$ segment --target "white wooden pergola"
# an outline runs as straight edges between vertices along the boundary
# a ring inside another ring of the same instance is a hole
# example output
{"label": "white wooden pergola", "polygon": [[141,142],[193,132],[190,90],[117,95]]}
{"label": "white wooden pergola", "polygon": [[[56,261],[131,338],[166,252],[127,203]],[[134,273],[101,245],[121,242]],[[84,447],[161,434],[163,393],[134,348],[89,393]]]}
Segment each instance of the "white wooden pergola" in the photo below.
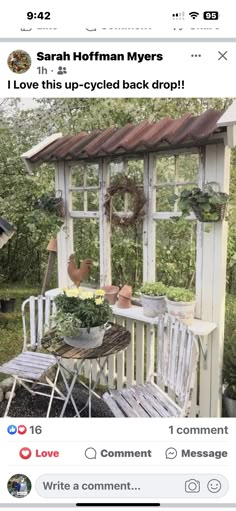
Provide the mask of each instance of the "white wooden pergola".
{"label": "white wooden pergola", "polygon": [[[116,130],[110,128],[102,132],[82,133],[72,137],[62,137],[60,133],[49,137],[22,156],[29,169],[44,162],[53,162],[55,166],[55,186],[57,192],[61,191],[66,205],[65,224],[58,235],[58,271],[59,287],[71,286],[67,271],[68,258],[73,251],[73,220],[95,218],[99,224],[100,270],[100,285],[112,284],[111,265],[111,224],[104,212],[105,196],[109,185],[112,165],[122,161],[125,169],[129,160],[138,159],[143,165],[143,186],[147,199],[146,212],[143,222],[143,281],[155,281],[156,274],[156,226],[159,220],[170,220],[174,211],[159,211],[156,207],[156,193],[158,187],[172,186],[174,191],[180,186],[187,186],[195,184],[187,180],[179,180],[178,171],[178,158],[182,155],[198,155],[198,170],[194,182],[201,187],[207,182],[218,182],[222,191],[229,193],[230,163],[230,149],[236,145],[236,106],[234,102],[226,113],[208,111],[197,118],[187,115],[179,120],[163,120],[156,124],[142,123],[137,127],[129,126]],[[201,349],[200,368],[198,375],[192,409],[192,416],[220,416],[222,384],[221,377],[223,356],[227,243],[228,225],[226,220],[212,224],[208,233],[204,228],[204,224],[197,222],[196,277],[196,319],[191,327],[198,336]],[[155,373],[155,320],[144,316],[141,308],[136,307],[126,310],[114,307],[113,312],[119,322],[126,325],[132,334],[132,343],[126,354],[121,354],[109,361],[108,374],[111,385],[116,381],[118,388],[135,382],[140,383]],[[161,183],[158,179],[158,163],[161,158],[175,157],[175,176],[173,182]],[[88,186],[86,176],[86,167],[92,165],[98,177],[97,186]],[[84,169],[84,179],[81,186],[74,186],[72,179],[73,173],[78,165]],[[88,210],[88,196],[89,192],[98,193],[99,205],[96,211]],[[75,193],[83,194],[83,208],[74,211],[72,198]],[[197,221],[193,214],[188,221]],[[96,361],[93,370],[95,376],[97,370]]]}

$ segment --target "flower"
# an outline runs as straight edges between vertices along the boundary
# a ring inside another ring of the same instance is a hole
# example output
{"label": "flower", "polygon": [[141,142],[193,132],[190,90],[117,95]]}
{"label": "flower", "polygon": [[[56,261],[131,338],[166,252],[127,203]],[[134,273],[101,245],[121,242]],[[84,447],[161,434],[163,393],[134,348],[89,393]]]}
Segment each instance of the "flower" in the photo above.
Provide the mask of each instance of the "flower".
{"label": "flower", "polygon": [[67,297],[78,297],[80,294],[80,292],[78,288],[74,289],[72,289],[66,288],[68,289],[64,289],[64,293],[65,293]]}
{"label": "flower", "polygon": [[80,299],[84,300],[88,299],[92,299],[94,296],[92,292],[81,292],[79,296]]}
{"label": "flower", "polygon": [[99,298],[95,298],[95,303],[96,305],[100,305],[103,304],[104,300],[103,297],[97,297]]}
{"label": "flower", "polygon": [[99,289],[95,291],[95,296],[98,297],[103,297],[105,295],[105,291],[101,289]]}

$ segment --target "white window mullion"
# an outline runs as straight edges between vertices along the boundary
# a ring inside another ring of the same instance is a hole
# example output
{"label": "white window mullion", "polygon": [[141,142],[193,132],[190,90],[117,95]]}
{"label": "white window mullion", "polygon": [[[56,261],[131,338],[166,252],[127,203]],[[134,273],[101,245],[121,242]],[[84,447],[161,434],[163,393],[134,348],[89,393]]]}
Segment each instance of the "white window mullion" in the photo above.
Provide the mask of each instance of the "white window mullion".
{"label": "white window mullion", "polygon": [[72,208],[72,199],[70,190],[71,170],[70,166],[66,166],[64,162],[60,162],[56,169],[55,178],[56,190],[61,191],[63,199],[65,203],[65,215],[64,224],[60,230],[57,237],[58,249],[58,281],[59,287],[66,287],[72,284],[69,278],[67,271],[67,267],[70,254],[73,252],[73,221],[70,216],[70,212]]}
{"label": "white window mullion", "polygon": [[144,156],[144,191],[147,199],[146,206],[146,213],[143,224],[143,282],[150,282],[155,281],[156,271],[156,224],[153,216],[156,210],[156,183],[155,160],[155,155],[151,154]]}
{"label": "white window mullion", "polygon": [[99,181],[100,185],[99,200],[99,212],[100,252],[100,286],[108,285],[111,284],[112,279],[111,272],[111,227],[110,222],[107,217],[104,209],[105,197],[110,180],[110,170],[108,161],[102,160],[99,165]]}

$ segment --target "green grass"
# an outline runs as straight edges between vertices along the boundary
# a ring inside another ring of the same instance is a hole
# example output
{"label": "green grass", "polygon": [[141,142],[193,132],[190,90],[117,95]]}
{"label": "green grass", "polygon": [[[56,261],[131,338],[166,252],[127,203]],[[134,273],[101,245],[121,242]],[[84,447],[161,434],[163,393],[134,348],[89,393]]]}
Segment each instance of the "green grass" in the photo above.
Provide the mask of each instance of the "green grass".
{"label": "green grass", "polygon": [[0,282],[0,299],[11,298],[15,298],[18,300],[22,300],[28,298],[28,297],[33,295],[37,296],[40,292],[39,288],[35,287],[15,286],[14,286],[10,284],[1,284]]}

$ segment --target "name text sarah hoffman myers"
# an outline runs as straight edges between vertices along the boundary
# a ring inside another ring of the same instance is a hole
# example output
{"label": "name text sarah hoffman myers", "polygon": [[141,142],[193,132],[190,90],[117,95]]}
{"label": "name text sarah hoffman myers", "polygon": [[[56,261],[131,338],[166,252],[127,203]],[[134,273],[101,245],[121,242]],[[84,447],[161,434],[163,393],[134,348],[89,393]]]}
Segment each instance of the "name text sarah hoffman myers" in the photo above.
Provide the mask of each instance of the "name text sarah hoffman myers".
{"label": "name text sarah hoffman myers", "polygon": [[91,61],[132,61],[140,63],[144,61],[163,61],[163,54],[159,53],[149,53],[127,52],[126,54],[122,53],[101,53],[98,51],[91,51],[90,53],[74,52],[71,54],[66,52],[58,53],[51,53],[37,52],[37,60],[40,61]]}

